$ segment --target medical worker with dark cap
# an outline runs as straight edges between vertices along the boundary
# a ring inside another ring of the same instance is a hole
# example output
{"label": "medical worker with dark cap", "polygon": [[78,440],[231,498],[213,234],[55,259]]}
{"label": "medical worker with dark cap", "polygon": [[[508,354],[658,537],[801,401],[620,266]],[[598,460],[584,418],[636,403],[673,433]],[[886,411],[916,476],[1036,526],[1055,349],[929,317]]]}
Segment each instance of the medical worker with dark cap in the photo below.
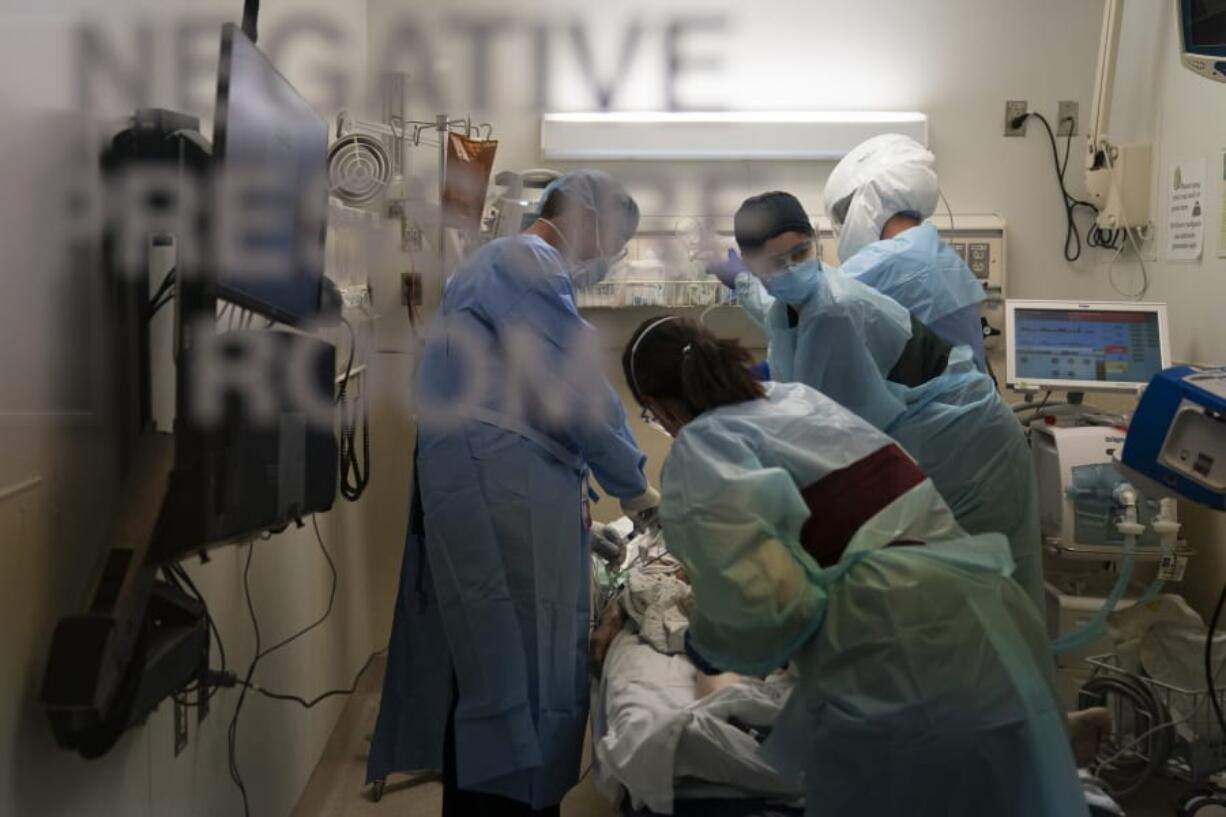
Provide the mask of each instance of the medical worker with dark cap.
{"label": "medical worker with dark cap", "polygon": [[777,382],[800,382],[821,392],[898,441],[929,476],[968,533],[1001,532],[1008,537],[1016,568],[1015,577],[1040,610],[1043,605],[1037,491],[1024,431],[998,393],[992,380],[977,368],[969,346],[951,346],[895,300],[818,260],[815,230],[801,203],[789,193],[777,191],[751,197],[742,204],[734,220],[735,237],[746,268],[732,279],[740,303],[768,335],[770,378]]}

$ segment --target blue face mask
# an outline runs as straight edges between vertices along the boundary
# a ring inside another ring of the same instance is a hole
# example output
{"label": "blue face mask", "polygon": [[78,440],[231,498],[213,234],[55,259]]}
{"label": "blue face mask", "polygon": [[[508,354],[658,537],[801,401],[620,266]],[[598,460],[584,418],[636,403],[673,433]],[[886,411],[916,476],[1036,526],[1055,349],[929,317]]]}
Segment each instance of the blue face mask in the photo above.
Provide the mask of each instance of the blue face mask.
{"label": "blue face mask", "polygon": [[788,304],[797,305],[807,300],[817,287],[821,267],[819,261],[814,258],[799,264],[791,265],[784,270],[764,280],[763,283],[766,290],[771,296]]}

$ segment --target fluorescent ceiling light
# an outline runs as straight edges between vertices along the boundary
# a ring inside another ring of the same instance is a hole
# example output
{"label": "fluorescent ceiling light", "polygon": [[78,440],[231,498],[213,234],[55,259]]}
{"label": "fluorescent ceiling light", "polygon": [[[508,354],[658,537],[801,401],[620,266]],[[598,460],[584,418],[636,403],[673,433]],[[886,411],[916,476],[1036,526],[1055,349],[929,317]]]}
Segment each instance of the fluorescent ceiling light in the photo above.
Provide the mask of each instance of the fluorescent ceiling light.
{"label": "fluorescent ceiling light", "polygon": [[549,113],[542,117],[541,146],[545,160],[837,160],[862,141],[884,133],[901,133],[927,145],[927,115],[917,112],[855,111],[813,111],[805,112],[645,112]]}
{"label": "fluorescent ceiling light", "polygon": [[860,111],[761,112],[604,112],[582,113],[550,113],[543,115],[546,122],[573,123],[631,123],[642,124],[705,123],[716,124],[739,123],[798,124],[821,123],[920,123],[928,121],[926,115],[916,112]]}

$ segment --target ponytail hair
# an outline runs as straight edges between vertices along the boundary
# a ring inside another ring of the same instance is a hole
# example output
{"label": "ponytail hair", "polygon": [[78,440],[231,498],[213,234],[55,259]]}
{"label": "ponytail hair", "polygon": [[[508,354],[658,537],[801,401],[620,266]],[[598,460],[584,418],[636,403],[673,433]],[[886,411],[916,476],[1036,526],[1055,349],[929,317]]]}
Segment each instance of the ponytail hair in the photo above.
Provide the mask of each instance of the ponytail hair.
{"label": "ponytail hair", "polygon": [[675,316],[666,316],[646,320],[632,336],[622,355],[623,371],[634,396],[641,406],[646,398],[674,400],[684,405],[694,418],[711,409],[765,397],[765,389],[749,370],[754,361],[750,353],[735,339],[720,338],[692,319]]}

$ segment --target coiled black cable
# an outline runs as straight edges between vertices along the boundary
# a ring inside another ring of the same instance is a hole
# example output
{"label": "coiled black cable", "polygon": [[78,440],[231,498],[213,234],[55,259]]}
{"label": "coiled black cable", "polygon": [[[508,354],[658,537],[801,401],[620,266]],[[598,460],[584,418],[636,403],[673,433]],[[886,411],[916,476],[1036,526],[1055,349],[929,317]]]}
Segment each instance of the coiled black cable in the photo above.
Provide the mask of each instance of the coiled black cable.
{"label": "coiled black cable", "polygon": [[[1033,117],[1039,120],[1045,128],[1049,138],[1057,180],[1062,198],[1066,221],[1066,234],[1064,246],[1064,256],[1067,262],[1075,262],[1081,257],[1083,246],[1081,231],[1075,220],[1076,211],[1080,208],[1089,209],[1097,218],[1098,208],[1091,202],[1079,199],[1069,193],[1065,180],[1066,173],[1071,154],[1072,130],[1067,134],[1065,154],[1061,160],[1055,133],[1046,117],[1036,112],[1032,112],[1016,117],[1011,124],[1018,126],[1028,118]],[[1122,230],[1105,230],[1095,225],[1088,230],[1086,241],[1089,246],[1116,249],[1122,237]],[[1068,117],[1065,121],[1075,121]]]}
{"label": "coiled black cable", "polygon": [[[368,406],[365,393],[355,398],[350,392],[357,342],[353,325],[346,319],[342,319],[350,335],[350,349],[344,378],[336,399],[341,415],[341,425],[339,446],[340,492],[345,499],[355,503],[362,495],[370,479],[370,450]],[[358,401],[361,405],[362,443],[362,456],[358,458],[356,442],[357,408]]]}

